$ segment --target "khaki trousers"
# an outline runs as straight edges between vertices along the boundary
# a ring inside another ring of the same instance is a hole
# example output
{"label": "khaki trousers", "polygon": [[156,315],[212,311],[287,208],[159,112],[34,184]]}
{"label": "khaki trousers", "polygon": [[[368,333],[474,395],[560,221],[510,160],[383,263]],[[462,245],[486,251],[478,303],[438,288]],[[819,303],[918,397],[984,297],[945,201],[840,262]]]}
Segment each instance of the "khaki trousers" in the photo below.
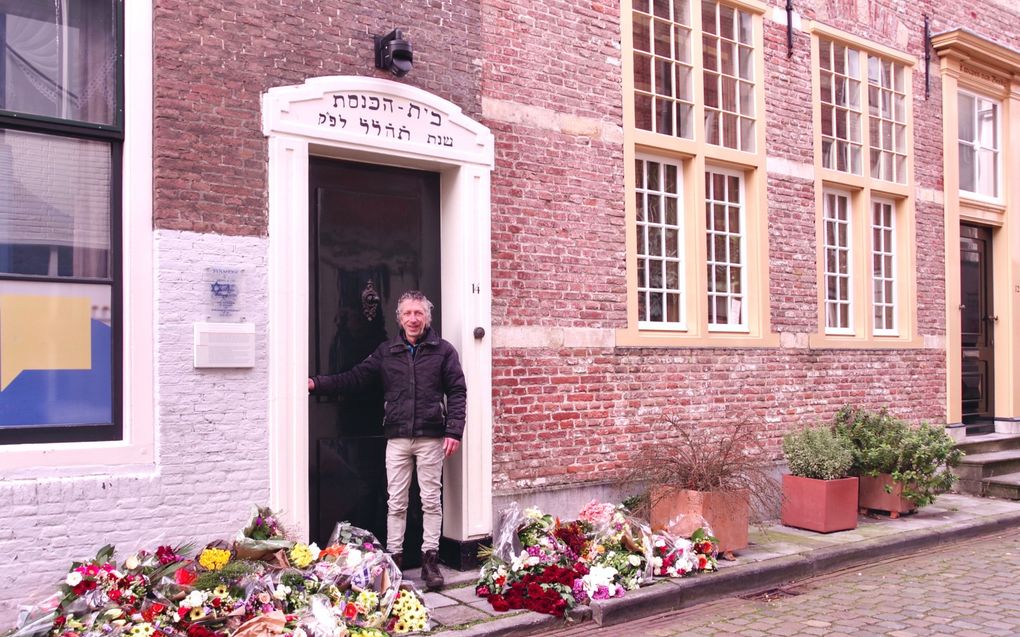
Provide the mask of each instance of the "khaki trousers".
{"label": "khaki trousers", "polygon": [[395,438],[387,440],[386,455],[386,465],[388,490],[387,549],[391,553],[402,553],[406,525],[406,518],[412,473],[416,464],[423,511],[423,538],[422,551],[437,550],[442,524],[442,512],[441,491],[444,454],[442,438]]}

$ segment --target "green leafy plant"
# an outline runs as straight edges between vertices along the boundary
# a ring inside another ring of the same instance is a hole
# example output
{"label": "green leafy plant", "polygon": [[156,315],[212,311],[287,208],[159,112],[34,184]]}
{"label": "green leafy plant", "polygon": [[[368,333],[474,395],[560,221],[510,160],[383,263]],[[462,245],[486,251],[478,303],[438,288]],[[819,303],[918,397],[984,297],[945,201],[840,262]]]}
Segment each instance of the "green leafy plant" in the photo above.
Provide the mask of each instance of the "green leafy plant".
{"label": "green leafy plant", "polygon": [[849,441],[853,450],[853,462],[851,473],[855,475],[876,475],[880,473],[891,473],[897,469],[899,461],[900,443],[909,428],[907,423],[890,415],[887,411],[873,412],[846,405],[837,412],[834,419],[834,431]]}
{"label": "green leafy plant", "polygon": [[822,480],[832,480],[848,477],[854,461],[853,448],[849,440],[837,434],[830,427],[813,427],[789,433],[783,439],[783,449],[791,475]]}
{"label": "green leafy plant", "polygon": [[891,474],[893,480],[903,485],[903,497],[920,508],[934,502],[937,495],[948,491],[957,479],[950,469],[958,464],[963,455],[943,428],[926,423],[913,427],[904,421],[890,415],[887,411],[873,412],[845,405],[835,416],[835,431],[849,440],[853,446],[854,460],[852,472],[856,475],[876,476],[881,473]]}

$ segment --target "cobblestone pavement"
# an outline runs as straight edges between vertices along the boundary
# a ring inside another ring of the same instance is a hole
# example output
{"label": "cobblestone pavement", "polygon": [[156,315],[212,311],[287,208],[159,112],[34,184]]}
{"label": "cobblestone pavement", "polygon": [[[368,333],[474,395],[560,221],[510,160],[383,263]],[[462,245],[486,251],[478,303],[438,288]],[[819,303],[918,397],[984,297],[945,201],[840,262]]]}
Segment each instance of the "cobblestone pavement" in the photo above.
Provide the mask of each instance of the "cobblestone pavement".
{"label": "cobblestone pavement", "polygon": [[944,546],[927,553],[913,555],[803,581],[749,599],[730,598],[695,607],[601,628],[590,623],[543,633],[547,637],[616,636],[620,637],[723,636],[756,637],[864,637],[868,636],[917,637],[932,635],[953,635],[959,637],[1020,635],[1020,529],[1012,532]]}

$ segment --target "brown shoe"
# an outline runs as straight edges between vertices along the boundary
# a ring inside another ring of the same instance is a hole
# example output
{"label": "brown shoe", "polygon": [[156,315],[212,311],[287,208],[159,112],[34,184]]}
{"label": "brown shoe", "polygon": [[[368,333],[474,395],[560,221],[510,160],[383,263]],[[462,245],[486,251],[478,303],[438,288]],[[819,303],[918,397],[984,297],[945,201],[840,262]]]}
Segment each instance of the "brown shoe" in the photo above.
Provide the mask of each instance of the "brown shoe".
{"label": "brown shoe", "polygon": [[393,553],[389,555],[391,559],[399,570],[402,570],[402,553]]}
{"label": "brown shoe", "polygon": [[443,587],[444,579],[439,569],[437,551],[435,550],[429,550],[424,553],[421,573],[427,590],[434,591]]}

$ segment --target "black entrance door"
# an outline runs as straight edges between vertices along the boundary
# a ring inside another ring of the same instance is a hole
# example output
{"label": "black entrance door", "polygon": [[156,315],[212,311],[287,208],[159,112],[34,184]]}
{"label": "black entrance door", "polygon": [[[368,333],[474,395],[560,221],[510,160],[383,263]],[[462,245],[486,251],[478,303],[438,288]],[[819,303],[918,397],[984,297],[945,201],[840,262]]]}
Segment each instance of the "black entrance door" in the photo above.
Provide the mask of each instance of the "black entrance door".
{"label": "black entrance door", "polygon": [[[994,418],[993,388],[994,384],[994,333],[996,318],[994,314],[992,299],[991,254],[991,231],[984,227],[961,225],[961,331],[962,353],[962,409],[963,421],[973,426],[974,432],[983,424],[990,426]],[[968,432],[973,432],[969,425]]]}
{"label": "black entrance door", "polygon": [[[310,375],[347,371],[370,354],[381,342],[400,333],[395,316],[397,298],[407,290],[420,289],[434,302],[433,327],[440,330],[439,174],[312,158],[309,165],[310,221]],[[347,521],[373,532],[384,543],[386,534],[386,505],[385,440],[382,434],[382,390],[378,386],[356,396],[310,398],[309,414],[310,522],[312,539],[324,547],[337,521]],[[405,547],[405,565],[415,565],[421,547],[421,515],[417,484],[413,484]]]}

